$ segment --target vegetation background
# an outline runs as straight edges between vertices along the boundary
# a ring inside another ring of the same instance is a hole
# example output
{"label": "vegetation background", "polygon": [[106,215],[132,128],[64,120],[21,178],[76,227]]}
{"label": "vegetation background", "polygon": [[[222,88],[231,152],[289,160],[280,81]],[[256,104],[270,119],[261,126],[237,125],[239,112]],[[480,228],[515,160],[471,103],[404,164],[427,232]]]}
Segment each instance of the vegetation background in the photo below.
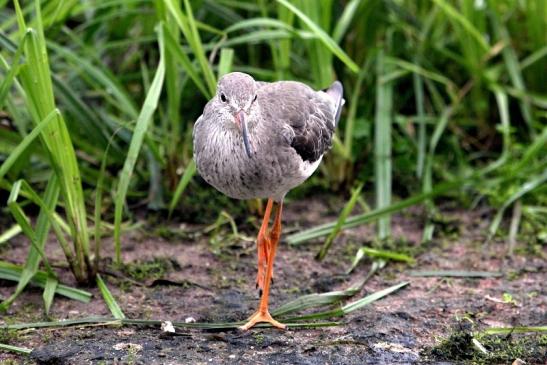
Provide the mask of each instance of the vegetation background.
{"label": "vegetation background", "polygon": [[[214,95],[217,77],[229,71],[244,71],[265,82],[292,78],[322,89],[338,78],[345,86],[346,105],[332,150],[315,176],[288,197],[303,199],[312,194],[337,194],[348,200],[337,221],[288,236],[290,244],[328,236],[320,256],[324,256],[339,230],[375,220],[379,241],[390,239],[390,214],[417,204],[425,208],[423,241],[430,240],[439,221],[438,204],[471,210],[484,207],[491,224],[486,239],[499,235],[513,243],[520,235],[539,255],[547,240],[547,47],[546,36],[547,2],[540,0],[320,0],[286,0],[268,1],[200,0],[0,1],[0,246],[22,232],[32,244],[24,267],[12,267],[4,257],[1,275],[20,281],[15,293],[1,304],[5,309],[36,273],[42,262],[44,295],[48,309],[58,283],[42,249],[51,231],[56,237],[78,282],[95,282],[103,236],[115,236],[117,264],[121,259],[120,236],[147,213],[156,226],[167,220],[206,223],[215,221],[244,223],[247,212],[258,205],[232,202],[197,178],[192,160],[192,127],[207,100]],[[350,215],[357,204],[361,213]],[[219,218],[220,207],[229,213]]]}

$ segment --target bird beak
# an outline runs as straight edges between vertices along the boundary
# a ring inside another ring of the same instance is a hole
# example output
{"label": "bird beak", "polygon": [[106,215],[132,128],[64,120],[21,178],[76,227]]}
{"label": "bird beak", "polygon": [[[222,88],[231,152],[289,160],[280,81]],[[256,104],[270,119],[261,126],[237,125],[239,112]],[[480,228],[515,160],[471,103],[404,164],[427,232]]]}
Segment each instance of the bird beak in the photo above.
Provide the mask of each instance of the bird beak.
{"label": "bird beak", "polygon": [[245,150],[248,157],[251,158],[252,156],[252,149],[251,144],[249,138],[247,124],[245,117],[245,114],[243,110],[240,110],[236,115],[236,122],[242,133]]}

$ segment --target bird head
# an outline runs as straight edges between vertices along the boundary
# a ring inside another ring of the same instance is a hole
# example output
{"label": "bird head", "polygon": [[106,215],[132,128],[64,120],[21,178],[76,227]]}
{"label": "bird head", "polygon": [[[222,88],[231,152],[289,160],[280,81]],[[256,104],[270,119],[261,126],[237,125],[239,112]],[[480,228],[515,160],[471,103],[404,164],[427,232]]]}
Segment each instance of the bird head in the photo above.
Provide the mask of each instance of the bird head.
{"label": "bird head", "polygon": [[220,78],[217,87],[217,93],[215,97],[220,108],[221,114],[228,115],[228,119],[232,120],[234,124],[241,133],[246,153],[248,157],[252,157],[252,147],[249,138],[248,117],[257,99],[257,85],[254,79],[247,74],[239,72],[233,72],[227,74]]}

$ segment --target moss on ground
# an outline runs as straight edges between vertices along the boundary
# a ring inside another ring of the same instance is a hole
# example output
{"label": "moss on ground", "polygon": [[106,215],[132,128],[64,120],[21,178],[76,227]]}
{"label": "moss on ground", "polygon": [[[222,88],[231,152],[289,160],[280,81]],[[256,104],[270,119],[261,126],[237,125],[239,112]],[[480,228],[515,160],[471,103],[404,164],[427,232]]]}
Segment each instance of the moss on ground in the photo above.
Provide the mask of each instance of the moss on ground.
{"label": "moss on ground", "polygon": [[426,351],[426,356],[431,357],[436,360],[455,361],[461,361],[467,363],[480,365],[485,364],[512,363],[515,359],[520,359],[530,364],[542,363],[547,356],[547,335],[531,334],[533,335],[491,335],[477,336],[476,338],[481,345],[486,349],[487,353],[480,351],[473,342],[473,335],[469,330],[460,328],[454,332],[437,346],[430,350]]}
{"label": "moss on ground", "polygon": [[0,343],[6,344],[10,345],[8,344],[16,343],[20,336],[20,335],[19,331],[14,329],[0,328]]}
{"label": "moss on ground", "polygon": [[138,261],[130,263],[124,266],[123,272],[136,281],[155,280],[165,276],[165,274],[173,269],[173,264],[171,260],[167,258],[155,258],[150,261]]}

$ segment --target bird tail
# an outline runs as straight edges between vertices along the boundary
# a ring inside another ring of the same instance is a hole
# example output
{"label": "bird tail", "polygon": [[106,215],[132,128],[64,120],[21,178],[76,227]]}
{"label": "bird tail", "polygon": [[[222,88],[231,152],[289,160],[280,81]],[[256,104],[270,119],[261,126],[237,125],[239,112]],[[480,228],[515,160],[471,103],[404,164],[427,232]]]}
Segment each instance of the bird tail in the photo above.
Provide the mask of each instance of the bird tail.
{"label": "bird tail", "polygon": [[335,81],[325,92],[331,97],[335,104],[336,109],[335,114],[335,126],[337,125],[339,120],[343,105],[346,103],[343,97],[343,87],[340,81]]}

